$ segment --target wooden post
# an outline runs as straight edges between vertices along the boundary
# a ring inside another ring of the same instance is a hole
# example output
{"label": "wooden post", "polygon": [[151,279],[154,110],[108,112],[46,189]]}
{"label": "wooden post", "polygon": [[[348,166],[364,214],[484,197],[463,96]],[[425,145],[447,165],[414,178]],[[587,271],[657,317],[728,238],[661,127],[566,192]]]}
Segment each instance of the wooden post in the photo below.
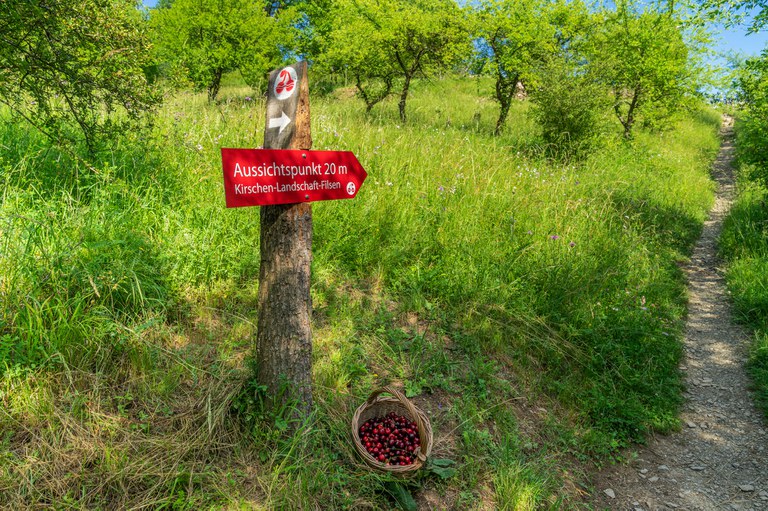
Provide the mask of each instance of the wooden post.
{"label": "wooden post", "polygon": [[[262,206],[260,212],[260,241],[259,306],[257,340],[258,382],[267,387],[267,394],[272,400],[279,399],[283,402],[295,401],[305,415],[312,408],[312,357],[310,279],[312,232],[312,211],[310,202],[272,206]],[[272,72],[270,76],[264,142],[264,148],[311,150],[309,98],[306,61]]]}

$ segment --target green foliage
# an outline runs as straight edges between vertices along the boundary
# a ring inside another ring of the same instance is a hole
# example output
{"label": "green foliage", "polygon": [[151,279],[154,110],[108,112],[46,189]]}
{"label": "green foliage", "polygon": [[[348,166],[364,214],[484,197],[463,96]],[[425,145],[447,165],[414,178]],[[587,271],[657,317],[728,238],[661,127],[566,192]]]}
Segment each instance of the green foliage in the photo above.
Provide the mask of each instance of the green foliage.
{"label": "green foliage", "polygon": [[537,68],[556,52],[556,27],[551,24],[544,11],[546,4],[537,0],[485,0],[477,5],[473,13],[474,34],[478,39],[476,45],[479,49],[478,58],[482,61],[481,66],[491,68],[486,71],[495,78],[494,97],[501,107],[495,130],[496,134],[500,133],[517,90],[518,83],[524,83],[529,87],[534,87]]}
{"label": "green foliage", "polygon": [[158,56],[170,76],[182,72],[198,90],[207,90],[209,100],[213,101],[218,95],[224,73],[229,71],[238,70],[249,85],[256,88],[264,83],[266,73],[282,61],[282,52],[293,48],[293,35],[290,16],[273,17],[262,5],[246,0],[174,0],[170,7],[152,10],[150,20]]}
{"label": "green foliage", "polygon": [[729,262],[726,276],[736,309],[743,320],[755,330],[755,336],[750,353],[748,366],[754,382],[758,401],[768,417],[768,209],[765,204],[768,199],[768,188],[765,169],[743,164],[740,170],[740,189],[739,196],[724,224],[719,246],[722,253]]}
{"label": "green foliage", "polygon": [[616,10],[602,12],[603,19],[587,50],[592,71],[612,93],[614,113],[623,126],[625,137],[630,138],[636,122],[640,119],[648,126],[656,127],[665,126],[670,116],[681,107],[687,95],[695,89],[689,65],[689,50],[683,37],[681,20],[673,13],[649,7],[642,7],[630,1],[617,3]]}
{"label": "green foliage", "polygon": [[265,103],[244,86],[225,86],[216,104],[188,92],[166,102],[154,132],[144,140],[117,145],[89,172],[46,146],[24,126],[8,121],[0,124],[0,402],[0,501],[17,510],[36,506],[117,509],[229,508],[312,509],[390,508],[395,504],[384,486],[393,478],[366,470],[348,440],[352,411],[383,381],[402,381],[425,409],[441,442],[430,468],[406,487],[419,502],[431,497],[470,508],[484,505],[579,508],[579,497],[570,495],[573,459],[607,456],[649,430],[673,428],[679,396],[680,319],[684,312],[684,280],[676,265],[696,236],[713,194],[707,171],[716,147],[717,116],[700,111],[661,135],[637,129],[635,144],[604,144],[580,161],[564,164],[540,155],[540,136],[527,102],[512,103],[509,116],[516,129],[493,137],[498,107],[479,92],[493,86],[487,77],[414,81],[409,124],[398,126],[399,107],[385,101],[367,116],[348,99],[315,98],[312,105],[314,148],[354,150],[370,175],[355,200],[315,203],[312,282],[315,412],[293,435],[290,414],[266,414],[258,407],[259,387],[245,380],[257,314],[258,208],[223,209],[220,147],[247,147],[263,128]]}
{"label": "green foliage", "polygon": [[764,50],[760,56],[746,60],[738,70],[736,82],[738,92],[744,107],[740,113],[737,134],[738,139],[737,148],[738,159],[745,165],[745,171],[749,171],[753,178],[759,178],[764,183],[768,184],[768,152],[768,124],[766,120],[768,116],[768,50]]}
{"label": "green foliage", "polygon": [[390,94],[394,79],[399,80],[401,85],[399,111],[401,121],[406,122],[406,106],[412,80],[419,76],[424,77],[446,69],[469,55],[469,35],[465,25],[462,12],[453,0],[419,0],[415,1],[397,0],[341,0],[335,4],[335,25],[328,37],[328,43],[320,59],[327,60],[329,65],[348,70],[354,78],[360,97],[365,101],[368,112],[377,103]]}
{"label": "green foliage", "polygon": [[542,135],[549,153],[563,157],[584,157],[595,147],[607,130],[605,114],[609,107],[608,93],[604,86],[569,60],[562,58],[551,59],[542,69],[540,76],[542,85],[531,90],[532,112],[542,130]]}
{"label": "green foliage", "polygon": [[755,384],[758,401],[768,416],[768,307],[768,210],[766,206],[768,195],[768,124],[765,119],[768,114],[768,51],[764,51],[759,57],[748,59],[737,72],[737,85],[744,107],[737,120],[736,127],[737,158],[739,162],[739,176],[740,194],[725,223],[720,243],[721,250],[729,262],[727,279],[737,310],[748,324],[754,328],[755,336],[750,355],[749,368]]}
{"label": "green foliage", "polygon": [[768,3],[764,0],[704,0],[700,5],[700,9],[706,19],[711,22],[723,23],[725,26],[732,27],[742,25],[746,22],[748,23],[748,33],[754,33],[763,30],[768,24]]}
{"label": "green foliage", "polygon": [[0,101],[57,143],[83,141],[91,154],[98,148],[101,141],[112,139],[122,132],[138,127],[160,99],[148,86],[143,68],[150,63],[149,45],[136,0],[6,0],[0,6],[3,32],[0,38]]}

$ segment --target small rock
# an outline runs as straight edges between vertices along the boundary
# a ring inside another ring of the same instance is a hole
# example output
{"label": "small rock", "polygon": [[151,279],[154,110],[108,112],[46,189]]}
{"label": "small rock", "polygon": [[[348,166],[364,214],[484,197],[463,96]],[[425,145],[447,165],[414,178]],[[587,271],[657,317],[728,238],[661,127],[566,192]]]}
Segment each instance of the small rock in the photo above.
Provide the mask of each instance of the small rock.
{"label": "small rock", "polygon": [[648,479],[649,482],[654,483],[658,481],[659,479],[659,477],[657,476],[653,476]]}
{"label": "small rock", "polygon": [[691,466],[690,469],[694,471],[702,471],[707,467],[695,465],[693,466]]}
{"label": "small rock", "polygon": [[675,509],[679,507],[677,504],[670,502],[665,502],[665,505],[673,509]]}
{"label": "small rock", "polygon": [[686,424],[688,428],[692,428],[692,429],[697,427],[696,424],[690,421],[686,421]]}
{"label": "small rock", "polygon": [[639,471],[642,474],[646,474],[648,471],[649,470],[644,468]]}
{"label": "small rock", "polygon": [[741,491],[746,492],[751,492],[755,490],[755,488],[753,485],[749,484],[741,484],[743,485],[738,485]]}
{"label": "small rock", "polygon": [[760,497],[767,497],[768,499],[768,491],[762,490],[764,491],[760,491],[759,494]]}
{"label": "small rock", "polygon": [[605,488],[604,492],[609,498],[614,499],[616,498],[616,495],[614,490],[610,488],[606,489]]}
{"label": "small rock", "polygon": [[659,471],[669,471],[669,467],[666,465],[659,465],[658,468]]}

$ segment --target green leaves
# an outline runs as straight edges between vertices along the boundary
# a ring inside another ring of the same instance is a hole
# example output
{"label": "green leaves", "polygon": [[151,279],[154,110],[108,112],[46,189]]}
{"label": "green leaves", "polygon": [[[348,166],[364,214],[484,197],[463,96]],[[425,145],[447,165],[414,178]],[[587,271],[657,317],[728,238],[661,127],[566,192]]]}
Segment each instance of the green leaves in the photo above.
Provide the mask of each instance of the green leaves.
{"label": "green leaves", "polygon": [[455,465],[455,461],[448,459],[438,459],[430,458],[427,463],[426,468],[429,471],[444,480],[450,479],[456,475],[457,471],[453,466]]}
{"label": "green leaves", "polygon": [[96,151],[99,140],[111,139],[128,128],[139,126],[159,101],[159,97],[149,86],[144,72],[149,63],[149,44],[135,0],[8,0],[0,3],[0,16],[4,26],[0,42],[0,100],[56,143],[84,142],[90,152]]}
{"label": "green leaves", "polygon": [[[394,481],[389,481],[383,484],[386,492],[392,497],[399,508],[404,511],[416,511],[418,508],[417,504],[405,483]],[[456,475],[457,471],[453,466],[455,462],[449,459],[437,459],[429,458],[424,468],[429,474],[433,474],[437,476],[442,480],[450,479]]]}
{"label": "green leaves", "polygon": [[239,70],[248,84],[255,88],[263,82],[268,71],[282,62],[282,50],[292,49],[294,37],[291,25],[293,20],[290,12],[279,17],[269,17],[263,8],[247,0],[175,0],[170,7],[151,11],[150,21],[158,57],[165,67],[180,72],[199,90],[207,90],[210,101],[218,96],[222,75],[227,71]]}
{"label": "green leaves", "polygon": [[589,44],[587,52],[591,71],[612,92],[614,113],[624,128],[624,136],[630,139],[635,123],[641,119],[647,125],[659,127],[663,125],[668,117],[681,107],[687,94],[692,93],[695,87],[695,77],[689,65],[689,49],[683,37],[682,22],[673,14],[646,7],[642,8],[630,2],[621,2],[615,10],[602,12],[603,21]]}
{"label": "green leaves", "polygon": [[543,5],[537,0],[483,0],[473,13],[474,31],[478,41],[477,57],[479,61],[479,67],[495,77],[494,97],[500,106],[500,113],[494,133],[499,134],[505,121],[519,82],[532,77],[534,68],[546,54],[552,52],[555,41],[553,28],[542,15]]}
{"label": "green leaves", "polygon": [[417,511],[418,507],[413,497],[406,487],[401,483],[393,481],[385,483],[385,488],[395,501],[399,508],[404,511]]}
{"label": "green leaves", "polygon": [[462,12],[453,0],[421,0],[415,1],[395,0],[341,0],[335,4],[335,23],[328,36],[327,43],[320,58],[329,66],[348,70],[354,78],[359,95],[366,103],[368,109],[390,94],[395,80],[402,84],[400,109],[401,119],[405,121],[405,107],[411,79],[420,76],[428,76],[440,70],[444,70],[469,55],[469,34],[465,25]]}

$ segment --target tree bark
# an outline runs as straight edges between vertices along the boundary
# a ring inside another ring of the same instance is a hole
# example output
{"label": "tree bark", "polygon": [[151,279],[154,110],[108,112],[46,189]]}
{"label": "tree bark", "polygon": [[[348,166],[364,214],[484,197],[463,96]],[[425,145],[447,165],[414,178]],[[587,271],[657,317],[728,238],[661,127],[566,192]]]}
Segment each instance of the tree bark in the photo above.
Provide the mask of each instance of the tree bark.
{"label": "tree bark", "polygon": [[518,80],[518,75],[514,75],[514,79],[504,78],[500,70],[495,84],[496,98],[500,105],[500,110],[494,132],[495,137],[496,136],[500,135],[509,112],[516,88]]}
{"label": "tree bark", "polygon": [[219,68],[214,71],[214,75],[210,84],[208,88],[208,101],[213,102],[216,98],[220,89],[221,81],[223,74],[223,68]]}
{"label": "tree bark", "polygon": [[[300,415],[306,415],[312,408],[312,359],[310,275],[312,236],[312,211],[310,203],[293,204],[262,207],[260,215],[260,242],[259,305],[257,343],[258,382],[267,388],[268,405],[296,405]],[[269,148],[310,150],[312,144],[310,127],[308,83],[305,62],[295,66],[299,76],[299,94],[292,135],[289,139],[265,136],[265,146],[278,146]],[[273,80],[269,80],[271,92]]]}
{"label": "tree bark", "polygon": [[614,110],[617,117],[624,128],[624,137],[627,141],[632,138],[632,130],[635,120],[635,111],[637,107],[642,90],[642,88],[638,85],[632,90],[632,98],[628,106],[628,107],[625,119],[621,113],[620,104],[616,103],[614,106]]}
{"label": "tree bark", "polygon": [[399,112],[401,121],[404,125],[407,121],[406,112],[406,107],[407,97],[409,92],[409,88],[411,79],[411,74],[405,74],[404,84],[401,93],[399,104]]}
{"label": "tree bark", "polygon": [[261,207],[261,231],[260,242],[261,260],[259,282],[258,357],[258,382],[267,387],[267,396],[273,406],[277,402],[284,404],[296,403],[304,414],[312,407],[311,363],[312,359],[310,276],[312,233],[312,211],[310,203]]}

